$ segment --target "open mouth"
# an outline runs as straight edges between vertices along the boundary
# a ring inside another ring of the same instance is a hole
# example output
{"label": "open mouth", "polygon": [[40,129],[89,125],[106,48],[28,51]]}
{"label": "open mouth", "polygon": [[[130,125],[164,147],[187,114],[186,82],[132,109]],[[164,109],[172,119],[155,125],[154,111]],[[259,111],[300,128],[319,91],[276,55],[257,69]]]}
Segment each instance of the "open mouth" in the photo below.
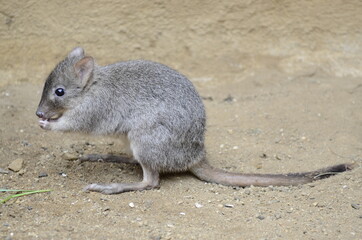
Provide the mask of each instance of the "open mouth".
{"label": "open mouth", "polygon": [[58,115],[55,115],[49,118],[43,118],[45,117],[41,118],[42,121],[46,121],[53,122],[58,120],[62,115],[60,114],[56,114]]}

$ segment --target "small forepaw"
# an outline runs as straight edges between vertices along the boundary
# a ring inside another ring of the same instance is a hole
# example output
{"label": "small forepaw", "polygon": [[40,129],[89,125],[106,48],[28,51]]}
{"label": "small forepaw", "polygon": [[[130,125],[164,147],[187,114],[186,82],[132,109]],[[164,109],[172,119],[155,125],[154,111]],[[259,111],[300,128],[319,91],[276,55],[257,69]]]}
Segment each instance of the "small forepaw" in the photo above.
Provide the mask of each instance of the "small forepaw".
{"label": "small forepaw", "polygon": [[47,120],[39,120],[39,125],[42,129],[47,130],[51,130],[51,125],[49,121]]}

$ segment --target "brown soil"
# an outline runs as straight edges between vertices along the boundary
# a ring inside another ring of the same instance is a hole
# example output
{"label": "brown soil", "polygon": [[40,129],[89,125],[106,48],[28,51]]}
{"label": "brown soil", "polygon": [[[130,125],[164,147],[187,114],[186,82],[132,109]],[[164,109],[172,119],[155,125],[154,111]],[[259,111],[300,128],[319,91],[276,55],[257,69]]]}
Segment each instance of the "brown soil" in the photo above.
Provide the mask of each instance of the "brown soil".
{"label": "brown soil", "polygon": [[[28,82],[5,85],[0,90],[0,168],[7,169],[10,163],[19,158],[23,159],[24,163],[20,171],[0,175],[0,188],[17,189],[52,189],[52,192],[24,196],[0,206],[0,239],[344,239],[362,239],[362,171],[360,167],[350,172],[340,174],[327,179],[296,187],[236,188],[204,183],[189,174],[169,174],[162,176],[161,189],[112,195],[82,192],[83,187],[92,182],[115,182],[140,181],[141,173],[139,166],[98,163],[81,163],[77,160],[65,160],[71,156],[89,153],[116,153],[124,150],[122,145],[115,139],[44,131],[38,127],[35,111],[42,89],[41,85]],[[362,147],[362,95],[361,78],[337,78],[316,75],[293,77],[271,71],[241,75],[233,74],[211,78],[191,78],[204,99],[208,115],[207,147],[210,162],[215,166],[235,172],[280,173],[311,170],[343,162],[356,162],[361,165]],[[38,177],[46,173],[47,177]]]}

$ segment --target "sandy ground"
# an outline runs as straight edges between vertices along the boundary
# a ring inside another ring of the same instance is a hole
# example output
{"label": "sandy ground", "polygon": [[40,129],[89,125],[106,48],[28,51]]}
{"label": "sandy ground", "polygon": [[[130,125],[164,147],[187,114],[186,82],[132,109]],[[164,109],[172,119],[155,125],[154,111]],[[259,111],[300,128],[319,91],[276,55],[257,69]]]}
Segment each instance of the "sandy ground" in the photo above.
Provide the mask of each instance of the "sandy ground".
{"label": "sandy ground", "polygon": [[[89,153],[119,153],[125,149],[117,139],[48,132],[39,128],[35,112],[43,86],[24,81],[0,88],[0,168],[7,170],[10,163],[19,158],[25,161],[19,172],[10,171],[6,174],[0,174],[0,188],[19,189],[53,189],[50,193],[35,194],[9,201],[0,207],[0,239],[234,239],[362,239],[362,172],[361,168],[313,183],[295,187],[235,188],[201,182],[188,173],[163,175],[160,189],[111,195],[83,192],[82,188],[89,183],[139,181],[141,177],[140,167],[131,165],[96,163],[83,163],[69,158]],[[361,78],[336,78],[316,75],[292,77],[274,71],[244,76],[232,75],[192,79],[204,100],[208,115],[207,149],[210,162],[215,166],[231,171],[265,173],[281,173],[312,170],[334,164],[348,162],[362,163],[362,91]]]}

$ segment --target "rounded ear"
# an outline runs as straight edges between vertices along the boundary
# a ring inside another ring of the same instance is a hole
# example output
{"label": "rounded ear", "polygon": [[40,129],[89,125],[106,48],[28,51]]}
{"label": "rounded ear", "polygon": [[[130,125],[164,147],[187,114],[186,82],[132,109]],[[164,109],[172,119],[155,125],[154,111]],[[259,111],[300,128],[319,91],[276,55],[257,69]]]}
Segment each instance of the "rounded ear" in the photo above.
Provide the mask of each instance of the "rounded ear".
{"label": "rounded ear", "polygon": [[68,55],[68,58],[78,57],[79,58],[83,58],[84,56],[84,49],[80,47],[78,47],[74,48]]}
{"label": "rounded ear", "polygon": [[92,75],[94,68],[94,61],[92,57],[87,56],[78,61],[74,66],[75,72],[80,81],[80,83],[82,87],[85,86],[88,81]]}

